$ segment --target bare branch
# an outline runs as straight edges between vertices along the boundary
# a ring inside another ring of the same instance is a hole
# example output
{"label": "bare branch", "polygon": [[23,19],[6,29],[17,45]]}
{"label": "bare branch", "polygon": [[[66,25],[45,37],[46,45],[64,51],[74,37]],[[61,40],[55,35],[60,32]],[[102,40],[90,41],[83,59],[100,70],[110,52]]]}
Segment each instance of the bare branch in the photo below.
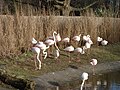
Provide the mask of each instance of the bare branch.
{"label": "bare branch", "polygon": [[63,7],[63,6],[58,5],[54,5],[54,7],[61,10]]}
{"label": "bare branch", "polygon": [[76,8],[72,7],[70,8],[74,11],[79,11],[87,9],[97,3],[99,1],[96,1],[87,6],[83,8]]}

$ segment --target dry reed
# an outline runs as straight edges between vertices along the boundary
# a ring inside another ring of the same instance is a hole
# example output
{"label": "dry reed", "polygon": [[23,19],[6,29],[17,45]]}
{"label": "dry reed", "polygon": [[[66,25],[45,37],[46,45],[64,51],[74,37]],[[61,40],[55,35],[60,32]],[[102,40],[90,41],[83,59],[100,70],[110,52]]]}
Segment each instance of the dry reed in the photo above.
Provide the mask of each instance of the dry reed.
{"label": "dry reed", "polygon": [[17,16],[4,15],[0,16],[0,55],[3,56],[14,54],[17,54],[25,51],[30,50],[31,42],[32,37],[36,38],[38,41],[41,40],[45,40],[48,36],[52,36],[52,32],[55,31],[59,32],[62,38],[67,37],[72,37],[75,35],[79,35],[80,33],[84,35],[89,34],[94,42],[96,42],[96,37],[99,36],[100,36],[107,40],[111,43],[119,42],[120,40],[120,25],[119,27],[120,19],[118,18],[111,18],[105,17],[107,18],[95,17],[86,17],[80,16],[82,17],[76,17],[50,16]]}

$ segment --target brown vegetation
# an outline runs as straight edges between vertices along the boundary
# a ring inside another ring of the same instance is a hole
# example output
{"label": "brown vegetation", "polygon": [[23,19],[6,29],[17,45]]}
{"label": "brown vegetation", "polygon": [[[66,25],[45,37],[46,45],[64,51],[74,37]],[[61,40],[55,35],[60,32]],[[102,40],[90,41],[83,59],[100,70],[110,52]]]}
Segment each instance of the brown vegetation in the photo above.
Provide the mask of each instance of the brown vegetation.
{"label": "brown vegetation", "polygon": [[102,17],[96,17],[92,16],[90,17],[86,16],[76,17],[72,17],[54,16],[17,16],[1,15],[0,18],[0,55],[3,56],[10,56],[24,52],[28,50],[30,50],[31,42],[31,40],[33,37],[39,41],[39,40],[43,40],[48,36],[52,36],[53,31],[55,31],[59,32],[62,37],[63,38],[69,36],[67,37],[71,37],[80,33],[83,35],[90,34],[93,41],[96,42],[96,37],[99,36],[100,36],[109,41],[109,43],[119,42],[120,40],[120,25],[119,27],[120,19],[118,18],[110,18],[106,17],[100,18]]}

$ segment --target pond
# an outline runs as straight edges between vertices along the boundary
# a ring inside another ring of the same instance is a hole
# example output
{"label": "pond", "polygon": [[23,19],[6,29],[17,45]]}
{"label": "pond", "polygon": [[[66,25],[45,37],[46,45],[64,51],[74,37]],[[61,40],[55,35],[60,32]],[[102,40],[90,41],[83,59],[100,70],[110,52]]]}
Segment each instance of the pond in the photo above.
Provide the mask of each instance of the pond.
{"label": "pond", "polygon": [[[89,79],[86,81],[85,82],[83,90],[120,90],[120,71],[116,72],[111,72],[106,74],[102,74],[89,76]],[[72,90],[80,90],[80,86],[74,89],[69,89]]]}

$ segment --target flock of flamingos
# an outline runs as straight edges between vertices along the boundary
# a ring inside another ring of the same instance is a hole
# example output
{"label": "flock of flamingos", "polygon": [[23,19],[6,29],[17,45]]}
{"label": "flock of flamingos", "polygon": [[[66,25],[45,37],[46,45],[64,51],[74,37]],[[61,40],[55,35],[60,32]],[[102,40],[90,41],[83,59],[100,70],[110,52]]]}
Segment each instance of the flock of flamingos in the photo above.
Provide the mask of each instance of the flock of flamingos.
{"label": "flock of flamingos", "polygon": [[[47,39],[43,42],[44,41],[38,41],[34,38],[32,38],[32,42],[33,46],[32,45],[31,51],[35,53],[35,61],[34,59],[35,65],[35,70],[40,70],[41,68],[41,61],[39,57],[40,57],[40,54],[43,54],[44,55],[44,59],[46,59],[48,55],[47,49],[49,49],[51,45],[52,46],[53,46],[53,44],[56,49],[54,55],[56,59],[60,56],[60,50],[57,44],[60,42],[64,42],[65,44],[65,48],[63,50],[67,52],[69,52],[69,57],[71,52],[76,52],[81,54],[85,54],[85,50],[90,49],[90,48],[93,43],[93,41],[91,39],[90,35],[85,35],[81,36],[81,34],[77,36],[75,36],[72,38],[71,39],[76,42],[80,42],[82,38],[83,45],[81,46],[83,47],[79,47],[75,48],[70,44],[70,38],[67,37],[63,39],[61,38],[60,34],[55,31],[54,30],[53,35],[52,37],[45,38]],[[108,43],[108,41],[98,36],[97,39],[96,39],[99,45],[107,45]],[[83,82],[82,82],[81,86],[81,90],[82,90],[85,80],[89,79],[88,78],[88,73],[84,72],[81,77],[82,77]],[[93,72],[94,70],[94,66],[97,65],[97,59],[91,59],[90,64],[93,65]],[[38,62],[38,67],[37,64],[37,60]]]}

